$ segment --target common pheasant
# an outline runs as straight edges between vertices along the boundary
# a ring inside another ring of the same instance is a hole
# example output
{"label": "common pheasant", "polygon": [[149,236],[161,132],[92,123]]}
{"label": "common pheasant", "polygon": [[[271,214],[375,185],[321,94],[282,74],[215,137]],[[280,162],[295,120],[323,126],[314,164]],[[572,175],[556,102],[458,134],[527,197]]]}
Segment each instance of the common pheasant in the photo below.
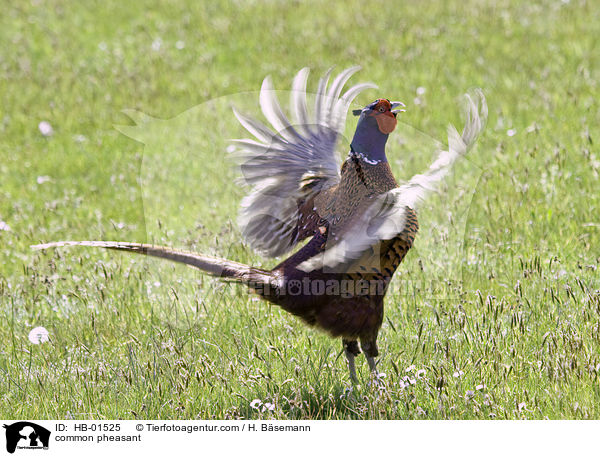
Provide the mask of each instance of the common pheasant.
{"label": "common pheasant", "polygon": [[467,152],[483,128],[488,109],[481,91],[472,96],[467,95],[467,120],[462,136],[450,125],[448,151],[443,151],[427,171],[399,187],[388,164],[385,150],[387,139],[396,126],[402,103],[379,98],[353,114],[359,117],[348,155],[341,168],[335,146],[344,129],[346,113],[355,97],[363,90],[375,86],[367,83],[354,85],[341,95],[343,87],[358,68],[354,67],[341,72],[329,86],[330,70],[319,82],[315,97],[314,116],[308,114],[306,90],[308,69],[302,69],[294,79],[291,100],[294,124],[289,121],[276,99],[270,78],[264,80],[260,94],[260,105],[265,116],[275,130],[234,110],[239,121],[257,140],[236,140],[243,175],[253,191],[242,201],[239,222],[245,239],[252,247],[266,256],[274,257],[286,254],[305,239],[309,239],[305,245],[271,270],[261,269],[223,259],[153,245],[121,242],[69,241],[32,246],[38,249],[70,245],[80,245],[128,251],[163,258],[193,266],[213,276],[245,284],[254,293],[335,337],[341,337],[352,381],[356,382],[355,356],[360,353],[358,340],[371,370],[376,373],[377,338],[384,316],[383,300],[393,274],[413,244],[418,228],[416,209],[425,196],[447,173],[456,159]]}

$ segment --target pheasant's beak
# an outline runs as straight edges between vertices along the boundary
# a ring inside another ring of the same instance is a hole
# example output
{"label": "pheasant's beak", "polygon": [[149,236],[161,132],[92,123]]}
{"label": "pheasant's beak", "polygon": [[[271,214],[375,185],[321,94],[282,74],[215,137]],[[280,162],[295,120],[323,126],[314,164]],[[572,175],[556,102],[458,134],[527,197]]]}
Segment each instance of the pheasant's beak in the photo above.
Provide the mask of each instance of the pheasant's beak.
{"label": "pheasant's beak", "polygon": [[395,117],[398,113],[403,112],[405,112],[405,109],[397,109],[400,108],[404,108],[405,106],[405,104],[399,101],[394,101],[392,102],[391,103],[391,111],[394,115]]}

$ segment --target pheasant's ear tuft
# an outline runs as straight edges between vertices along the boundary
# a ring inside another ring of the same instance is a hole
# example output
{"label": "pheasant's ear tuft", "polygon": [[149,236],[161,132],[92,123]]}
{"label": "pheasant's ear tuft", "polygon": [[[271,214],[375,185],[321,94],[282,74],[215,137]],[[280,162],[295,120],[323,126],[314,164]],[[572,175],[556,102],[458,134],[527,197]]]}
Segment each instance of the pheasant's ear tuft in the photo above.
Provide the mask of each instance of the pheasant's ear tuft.
{"label": "pheasant's ear tuft", "polygon": [[354,116],[360,116],[362,112],[362,110],[360,109],[355,109],[357,110],[353,110],[352,112]]}

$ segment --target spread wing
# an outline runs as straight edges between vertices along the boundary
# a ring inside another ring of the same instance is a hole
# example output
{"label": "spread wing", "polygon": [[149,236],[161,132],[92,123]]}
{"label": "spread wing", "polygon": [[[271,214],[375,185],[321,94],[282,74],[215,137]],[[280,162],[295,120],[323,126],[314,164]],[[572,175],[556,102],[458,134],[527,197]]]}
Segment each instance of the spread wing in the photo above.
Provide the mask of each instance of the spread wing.
{"label": "spread wing", "polygon": [[352,67],[341,72],[329,86],[331,69],[320,79],[315,97],[313,115],[309,115],[306,86],[309,70],[305,68],[299,71],[293,82],[290,100],[293,124],[286,116],[281,108],[269,77],[264,80],[260,94],[260,104],[264,115],[274,130],[257,121],[233,110],[239,121],[256,139],[246,139],[234,140],[237,146],[236,154],[246,183],[251,186],[251,193],[243,199],[239,216],[239,224],[246,241],[256,250],[267,256],[278,256],[285,253],[317,227],[318,220],[317,211],[307,207],[320,192],[337,184],[340,178],[340,159],[336,149],[339,136],[343,134],[347,111],[354,98],[362,91],[368,88],[376,88],[375,84],[365,83],[354,85],[342,94],[342,90],[347,81],[360,67]]}
{"label": "spread wing", "polygon": [[331,270],[337,268],[344,269],[356,259],[361,257],[382,241],[389,240],[397,236],[407,228],[408,207],[416,211],[429,192],[435,190],[437,186],[449,172],[457,159],[465,155],[472,146],[483,129],[487,118],[487,106],[482,91],[478,90],[472,96],[466,95],[467,105],[465,126],[461,136],[451,124],[448,129],[448,150],[440,152],[437,159],[424,174],[415,175],[406,184],[382,194],[361,211],[361,217],[346,230],[329,239],[324,252],[300,264],[298,268],[307,272],[317,269]]}

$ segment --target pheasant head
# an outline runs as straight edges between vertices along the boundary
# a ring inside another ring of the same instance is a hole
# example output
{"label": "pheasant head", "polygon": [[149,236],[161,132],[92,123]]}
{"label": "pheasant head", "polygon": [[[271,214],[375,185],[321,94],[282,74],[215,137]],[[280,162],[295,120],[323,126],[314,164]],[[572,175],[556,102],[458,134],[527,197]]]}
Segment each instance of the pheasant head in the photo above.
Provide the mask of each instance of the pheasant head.
{"label": "pheasant head", "polygon": [[397,124],[397,114],[405,111],[399,107],[404,107],[403,103],[396,101],[392,102],[387,99],[380,98],[374,101],[361,110],[352,111],[354,115],[360,116],[353,139],[351,143],[351,151],[356,154],[360,155],[363,159],[369,163],[377,163],[387,161],[385,154],[385,145],[389,135],[395,128]]}

